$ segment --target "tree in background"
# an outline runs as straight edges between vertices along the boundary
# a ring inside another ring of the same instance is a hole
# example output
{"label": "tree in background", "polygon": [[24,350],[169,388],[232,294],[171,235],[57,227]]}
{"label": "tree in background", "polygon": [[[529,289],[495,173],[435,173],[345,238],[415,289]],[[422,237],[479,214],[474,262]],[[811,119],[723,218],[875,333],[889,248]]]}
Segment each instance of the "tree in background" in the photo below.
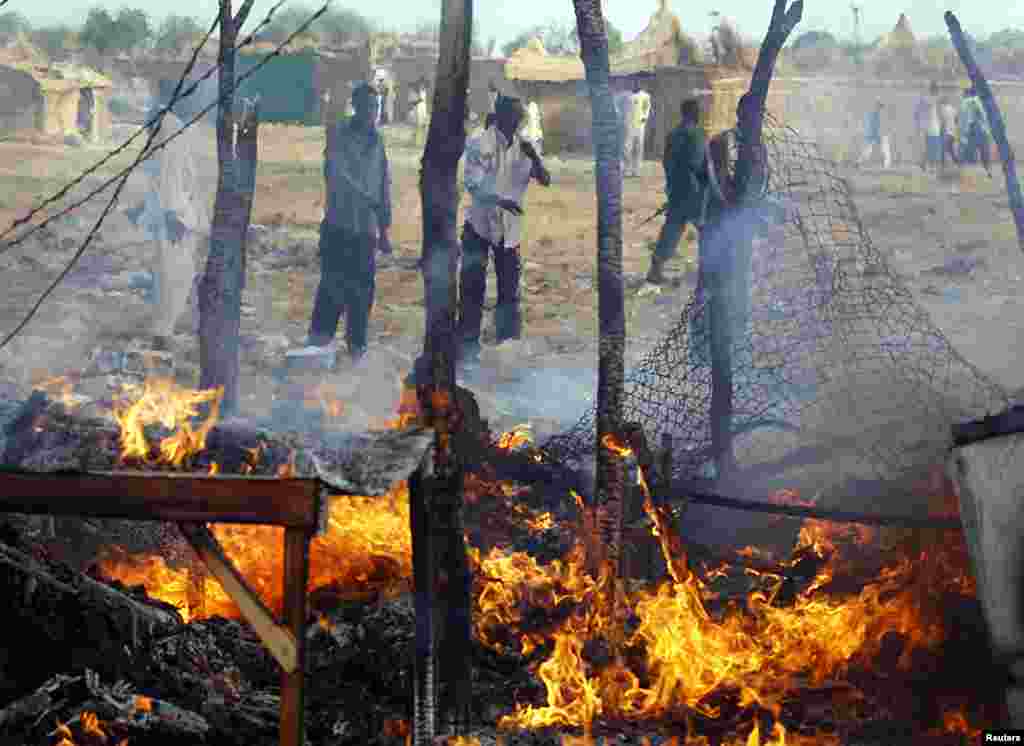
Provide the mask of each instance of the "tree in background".
{"label": "tree in background", "polygon": [[106,9],[96,7],[90,10],[80,35],[82,43],[96,50],[99,54],[104,55],[113,50],[116,36],[114,19]]}
{"label": "tree in background", "polygon": [[196,18],[171,14],[164,19],[155,34],[153,47],[159,51],[174,52],[193,42],[197,36],[201,36],[205,31]]}
{"label": "tree in background", "polygon": [[795,50],[822,48],[838,48],[839,44],[835,37],[830,32],[813,30],[804,33],[799,36],[791,43],[790,47]]}
{"label": "tree in background", "polygon": [[986,40],[985,45],[993,50],[1002,49],[1019,51],[1024,50],[1024,30],[1007,28],[993,34]]}
{"label": "tree in background", "polygon": [[0,15],[0,34],[7,35],[13,35],[20,32],[28,34],[32,31],[31,24],[25,16],[17,12],[7,12]]}
{"label": "tree in background", "polygon": [[366,18],[356,11],[348,9],[332,9],[326,13],[311,27],[323,40],[332,44],[342,44],[349,41],[356,40],[362,41],[368,38],[373,29],[373,24]]}
{"label": "tree in background", "polygon": [[[552,21],[545,25],[538,25],[517,35],[514,39],[502,46],[503,55],[508,57],[516,50],[525,46],[533,36],[540,38],[547,52],[552,55],[569,56],[580,56],[580,47],[578,33],[576,29],[568,25]],[[622,32],[605,19],[605,27],[607,31],[609,55],[616,56],[624,47]]]}
{"label": "tree in background", "polygon": [[63,51],[80,47],[79,33],[63,24],[34,29],[29,35],[30,41],[38,48],[46,53],[51,60],[60,57]]}
{"label": "tree in background", "polygon": [[153,30],[147,13],[141,9],[122,7],[115,18],[104,8],[97,7],[90,10],[80,35],[82,43],[93,48],[101,55],[131,50],[148,45],[153,35]]}
{"label": "tree in background", "polygon": [[[373,30],[373,24],[355,10],[341,8],[329,10],[308,28],[309,33],[321,42],[338,45],[355,40],[361,41],[367,39]],[[312,8],[305,6],[286,6],[276,13],[261,37],[275,44],[280,44],[315,12]]]}
{"label": "tree in background", "polygon": [[117,48],[122,51],[128,51],[151,46],[154,30],[148,13],[138,8],[121,8],[115,20],[115,27],[117,31]]}

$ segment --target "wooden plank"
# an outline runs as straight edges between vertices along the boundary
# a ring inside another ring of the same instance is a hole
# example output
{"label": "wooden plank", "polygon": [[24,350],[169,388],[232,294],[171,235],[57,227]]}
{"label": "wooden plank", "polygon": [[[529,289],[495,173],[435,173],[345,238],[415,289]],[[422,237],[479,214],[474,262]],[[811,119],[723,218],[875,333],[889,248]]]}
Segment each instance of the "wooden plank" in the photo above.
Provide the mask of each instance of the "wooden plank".
{"label": "wooden plank", "polygon": [[306,590],[309,572],[309,550],[310,532],[295,528],[285,530],[284,545],[284,605],[285,625],[296,643],[296,666],[290,670],[286,669],[282,676],[280,734],[280,746],[304,746],[304,682],[305,660]]}
{"label": "wooden plank", "polygon": [[[200,524],[183,524],[178,525],[183,535],[224,589],[237,604],[241,613],[286,672],[296,671],[298,663],[297,640],[291,630],[280,627],[271,613],[225,555],[216,540],[206,527]],[[287,578],[288,569],[286,564],[285,570]]]}
{"label": "wooden plank", "polygon": [[174,522],[266,524],[315,530],[318,519],[318,480],[235,476],[203,476],[171,473],[37,474],[0,472],[0,512],[60,515],[137,520],[157,520]]}

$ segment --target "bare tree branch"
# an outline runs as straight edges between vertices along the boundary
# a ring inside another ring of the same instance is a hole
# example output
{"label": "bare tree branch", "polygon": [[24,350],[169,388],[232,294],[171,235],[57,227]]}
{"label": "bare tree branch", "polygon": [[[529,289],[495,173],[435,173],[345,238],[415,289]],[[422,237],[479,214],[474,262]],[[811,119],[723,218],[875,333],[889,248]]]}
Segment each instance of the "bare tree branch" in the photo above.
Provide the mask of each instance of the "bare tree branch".
{"label": "bare tree branch", "polygon": [[991,128],[993,138],[996,142],[1003,165],[1010,208],[1013,213],[1018,240],[1019,248],[1024,252],[1024,203],[1016,170],[1014,153],[1007,139],[1005,125],[1001,112],[985,77],[978,67],[972,53],[965,40],[959,21],[952,12],[946,11],[944,18],[952,41],[984,106]]}

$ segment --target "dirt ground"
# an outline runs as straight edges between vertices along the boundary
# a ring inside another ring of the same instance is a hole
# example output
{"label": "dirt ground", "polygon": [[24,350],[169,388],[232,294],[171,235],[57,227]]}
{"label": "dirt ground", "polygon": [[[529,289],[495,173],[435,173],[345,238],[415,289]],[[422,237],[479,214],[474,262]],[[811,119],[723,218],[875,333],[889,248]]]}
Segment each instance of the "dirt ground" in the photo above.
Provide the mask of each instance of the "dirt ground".
{"label": "dirt ground", "polygon": [[[850,172],[859,210],[874,243],[954,345],[972,362],[1013,391],[1024,386],[1015,364],[1024,316],[1019,293],[1022,266],[1000,172],[990,181],[980,169],[967,170],[957,182],[922,174],[916,167]],[[569,424],[581,415],[596,378],[596,205],[592,161],[547,158],[554,182],[547,190],[534,183],[526,193],[523,284],[524,340],[494,348],[490,315],[485,316],[483,369],[471,386],[480,394],[482,411],[495,427],[511,426],[529,416],[540,432]],[[322,128],[261,126],[260,154],[243,313],[243,406],[255,415],[269,415],[283,388],[278,371],[286,349],[303,345],[318,280],[317,227],[323,211]],[[142,198],[138,176],[132,176],[100,235],[31,322],[0,354],[0,378],[9,394],[22,393],[34,378],[85,370],[98,349],[145,345],[150,308],[131,276],[151,268],[151,249],[121,213]],[[395,258],[379,265],[369,358],[355,371],[342,354],[337,370],[322,375],[359,417],[387,415],[397,401],[400,381],[420,347],[423,325],[422,282],[413,265],[420,253],[421,210],[417,185],[419,152],[410,147],[408,128],[385,129],[392,165]],[[662,203],[663,177],[660,163],[647,161],[639,178],[624,181],[624,266],[631,289],[627,294],[629,360],[637,360],[677,318],[693,287],[686,257],[695,253],[695,236],[690,236],[670,270],[685,279],[680,286],[656,293],[638,292],[661,221],[638,225]],[[5,288],[0,304],[0,332],[11,332],[74,253],[106,201],[94,200],[22,245],[0,253]],[[76,148],[0,142],[0,225],[5,228],[106,153],[101,147]],[[174,342],[173,371],[184,384],[198,382],[198,349],[186,322]],[[941,277],[927,271],[964,254],[980,260],[971,274]],[[110,164],[86,180],[86,188],[115,173]],[[215,184],[212,135],[205,169]],[[122,166],[138,151],[134,144],[111,164]],[[494,277],[489,278],[488,306],[494,308]],[[80,390],[90,395],[88,378]]]}

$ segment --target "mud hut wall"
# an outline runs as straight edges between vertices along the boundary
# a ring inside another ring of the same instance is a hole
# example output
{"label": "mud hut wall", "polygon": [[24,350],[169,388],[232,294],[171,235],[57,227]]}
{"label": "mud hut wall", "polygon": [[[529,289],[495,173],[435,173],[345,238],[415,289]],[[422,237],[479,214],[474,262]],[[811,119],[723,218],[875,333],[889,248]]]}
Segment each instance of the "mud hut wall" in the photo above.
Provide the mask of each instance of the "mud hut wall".
{"label": "mud hut wall", "polygon": [[[432,100],[438,60],[431,56],[398,57],[383,65],[392,71],[396,82],[396,117],[402,122],[406,121],[411,108],[410,97],[420,79],[425,77],[428,83],[428,107]],[[488,84],[493,79],[500,90],[506,91],[509,86],[504,74],[504,59],[473,59],[470,64],[469,109],[482,117],[489,109]]]}
{"label": "mud hut wall", "polygon": [[[588,87],[585,80],[560,81],[556,82],[523,80],[514,80],[509,85],[523,98],[537,100],[542,112],[545,142],[545,150],[551,153],[592,153],[592,118]],[[660,160],[667,135],[680,121],[680,105],[684,99],[706,90],[708,84],[702,67],[677,67],[625,75],[612,75],[610,82],[613,93],[632,91],[634,81],[639,81],[651,96],[652,110],[645,137],[645,159]]]}
{"label": "mud hut wall", "polygon": [[112,88],[100,87],[93,87],[93,116],[91,138],[94,142],[102,142],[109,141],[113,135],[112,117],[109,105]]}
{"label": "mud hut wall", "polygon": [[48,135],[62,136],[77,131],[77,122],[80,94],[80,88],[72,84],[55,85],[53,81],[47,81],[43,88],[43,96],[45,100],[45,106],[42,124],[43,132]]}
{"label": "mud hut wall", "polygon": [[41,121],[44,110],[44,100],[38,82],[26,72],[5,66],[0,66],[0,130],[7,132],[22,130],[32,130],[41,129]]}

